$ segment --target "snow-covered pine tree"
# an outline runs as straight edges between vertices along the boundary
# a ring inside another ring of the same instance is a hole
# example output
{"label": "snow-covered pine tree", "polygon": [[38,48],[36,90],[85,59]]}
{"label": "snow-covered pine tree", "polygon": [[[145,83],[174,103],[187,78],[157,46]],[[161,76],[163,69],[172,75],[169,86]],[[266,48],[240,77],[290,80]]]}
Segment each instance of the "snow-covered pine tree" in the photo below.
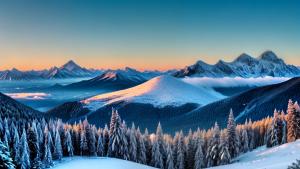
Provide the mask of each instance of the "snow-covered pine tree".
{"label": "snow-covered pine tree", "polygon": [[18,132],[16,126],[15,126],[11,129],[14,130],[13,140],[12,155],[12,159],[13,157],[14,164],[16,164],[16,166],[19,165],[20,161],[20,157],[19,144],[20,140]]}
{"label": "snow-covered pine tree", "polygon": [[63,156],[62,147],[61,141],[60,134],[57,128],[55,134],[54,148],[53,159],[57,160],[61,160]]}
{"label": "snow-covered pine tree", "polygon": [[285,114],[284,111],[282,111],[280,117],[280,118],[282,122],[282,136],[280,144],[284,144],[287,143],[287,122],[285,118]]}
{"label": "snow-covered pine tree", "polygon": [[279,145],[278,136],[277,138],[278,134],[278,129],[276,125],[277,124],[274,118],[273,121],[271,125],[270,134],[270,143],[269,143],[271,147],[273,147]]}
{"label": "snow-covered pine tree", "polygon": [[10,153],[6,146],[5,146],[1,140],[0,138],[0,168],[3,169],[13,169],[15,168],[15,164],[14,166],[13,161],[10,155]]}
{"label": "snow-covered pine tree", "polygon": [[136,134],[137,132],[137,162],[142,164],[146,164],[146,148],[144,142],[144,140],[141,133],[139,128],[138,127]]}
{"label": "snow-covered pine tree", "polygon": [[105,156],[104,155],[104,150],[103,143],[102,134],[100,133],[98,137],[97,144],[96,149],[97,147],[97,155],[101,157]]}
{"label": "snow-covered pine tree", "polygon": [[166,167],[164,168],[169,169],[175,169],[174,164],[173,156],[173,152],[170,144],[168,143],[167,142],[166,149],[167,156]]}
{"label": "snow-covered pine tree", "polygon": [[194,160],[195,161],[194,164],[194,169],[202,169],[200,168],[204,167],[204,159],[205,157],[202,150],[202,146],[199,142],[197,145],[197,148]]}
{"label": "snow-covered pine tree", "polygon": [[67,156],[72,157],[74,154],[74,150],[72,142],[71,134],[69,129],[66,129],[65,134],[64,146],[64,150]]}
{"label": "snow-covered pine tree", "polygon": [[94,126],[90,128],[89,137],[88,142],[89,142],[88,146],[89,144],[89,155],[91,156],[95,156],[97,155],[96,148],[96,138],[95,133],[96,135],[96,130]]}
{"label": "snow-covered pine tree", "polygon": [[[217,165],[225,165],[230,163],[231,157],[228,149],[227,134],[225,131],[222,131],[221,133],[219,149],[220,150],[219,155],[219,164]],[[248,141],[244,141],[245,145],[243,145],[248,147]],[[243,136],[244,134],[245,133],[247,134],[246,130],[243,130]],[[246,137],[245,138],[246,140]]]}
{"label": "snow-covered pine tree", "polygon": [[120,116],[118,114],[116,110],[114,113],[114,120],[112,117],[111,125],[110,125],[113,129],[110,133],[109,145],[108,154],[109,157],[114,157],[122,159],[124,156],[124,148],[127,144],[127,142],[123,128],[123,127]]}
{"label": "snow-covered pine tree", "polygon": [[287,169],[300,169],[300,160],[295,160],[297,161],[291,164],[293,165],[289,166],[288,167]]}
{"label": "snow-covered pine tree", "polygon": [[90,154],[89,153],[88,146],[87,138],[86,137],[86,133],[84,129],[81,130],[80,139],[80,154],[81,156],[86,155]]}
{"label": "snow-covered pine tree", "polygon": [[165,144],[163,137],[163,132],[162,127],[160,122],[159,121],[156,132],[157,141],[159,145],[159,150],[162,156],[163,160],[163,164],[165,164],[167,156],[166,155],[165,146],[164,142]]}
{"label": "snow-covered pine tree", "polygon": [[20,142],[19,149],[21,153],[20,163],[20,167],[18,168],[23,169],[27,169],[31,167],[30,161],[29,150],[25,128],[23,128],[23,131]]}
{"label": "snow-covered pine tree", "polygon": [[[215,166],[217,166],[219,164],[220,160],[219,156],[220,150],[219,151],[220,137],[220,132],[219,127],[217,123],[215,123],[215,125],[212,131],[212,137],[209,142],[208,147],[207,153],[208,167]],[[231,132],[227,133],[230,134],[230,133]]]}
{"label": "snow-covered pine tree", "polygon": [[183,133],[182,130],[179,134],[178,142],[177,146],[177,150],[176,157],[177,157],[176,162],[176,168],[179,169],[184,169],[185,167],[185,147],[187,146],[185,146]]}
{"label": "snow-covered pine tree", "polygon": [[159,144],[157,140],[157,138],[155,138],[153,142],[152,151],[151,165],[154,167],[162,169],[164,168],[162,156],[159,150]]}
{"label": "snow-covered pine tree", "polygon": [[236,125],[233,113],[233,111],[231,108],[229,115],[227,123],[227,130],[228,134],[227,132],[229,146],[229,150],[231,157],[236,157],[238,155],[239,149],[238,150],[239,146],[239,142],[236,130]]}
{"label": "snow-covered pine tree", "polygon": [[136,131],[134,123],[132,123],[132,125],[131,129],[126,132],[129,132],[129,158],[130,156],[129,160],[135,162],[137,161],[137,144]]}
{"label": "snow-covered pine tree", "polygon": [[243,128],[242,131],[241,147],[243,149],[241,150],[244,154],[245,153],[249,151],[249,141],[247,132],[245,128]]}
{"label": "snow-covered pine tree", "polygon": [[38,138],[38,134],[36,129],[34,128],[36,127],[34,122],[34,127],[30,127],[28,130],[28,145],[30,154],[31,168],[36,169],[42,168],[42,165],[40,155],[40,150]]}
{"label": "snow-covered pine tree", "polygon": [[148,130],[146,127],[143,137],[146,150],[146,157],[147,161],[146,159],[146,164],[150,164],[151,163],[151,159],[152,153],[151,155],[152,151],[152,145]]}
{"label": "snow-covered pine tree", "polygon": [[297,138],[297,133],[299,129],[298,124],[297,117],[297,113],[292,100],[290,99],[288,103],[287,118],[287,132],[288,130],[287,137],[287,142],[292,142],[296,140]]}
{"label": "snow-covered pine tree", "polygon": [[[45,142],[44,147],[44,152],[43,163],[46,168],[50,168],[53,164],[52,158],[51,147],[49,143]],[[50,139],[48,138],[51,137],[51,133],[49,132],[47,137],[49,137],[46,139]]]}
{"label": "snow-covered pine tree", "polygon": [[195,140],[194,140],[192,131],[190,128],[189,133],[186,139],[187,144],[186,157],[186,165],[185,165],[187,169],[193,169],[194,167],[194,160],[196,151],[195,146]]}
{"label": "snow-covered pine tree", "polygon": [[106,156],[108,152],[109,140],[109,132],[107,124],[105,124],[105,126],[103,130],[103,140],[104,152],[105,157]]}

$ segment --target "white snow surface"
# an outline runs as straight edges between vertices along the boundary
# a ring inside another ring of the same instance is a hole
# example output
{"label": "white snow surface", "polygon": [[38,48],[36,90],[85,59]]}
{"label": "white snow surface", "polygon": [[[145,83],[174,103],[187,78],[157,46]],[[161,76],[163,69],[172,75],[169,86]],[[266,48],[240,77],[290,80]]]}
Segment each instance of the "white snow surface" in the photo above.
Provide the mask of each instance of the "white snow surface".
{"label": "white snow surface", "polygon": [[265,146],[258,148],[251,152],[242,155],[236,159],[234,160],[238,162],[228,165],[220,166],[212,168],[213,169],[285,169],[298,159],[300,159],[300,139],[295,142],[289,143],[279,146],[271,148],[266,148]]}
{"label": "white snow surface", "polygon": [[167,75],[163,75],[154,78],[140,85],[127,89],[109,93],[105,94],[98,95],[81,101],[83,103],[91,110],[96,110],[100,108],[105,105],[122,101],[134,103],[147,103],[151,104],[156,107],[164,107],[169,105],[174,106],[179,106],[188,103],[196,103],[200,105],[204,105],[213,102],[226,97],[210,88],[202,87],[197,87],[190,84],[184,82],[180,79],[175,78]]}
{"label": "white snow surface", "polygon": [[128,161],[113,158],[89,157],[74,157],[70,158],[64,158],[62,162],[60,163],[56,163],[52,169],[155,169],[155,168],[148,166]]}

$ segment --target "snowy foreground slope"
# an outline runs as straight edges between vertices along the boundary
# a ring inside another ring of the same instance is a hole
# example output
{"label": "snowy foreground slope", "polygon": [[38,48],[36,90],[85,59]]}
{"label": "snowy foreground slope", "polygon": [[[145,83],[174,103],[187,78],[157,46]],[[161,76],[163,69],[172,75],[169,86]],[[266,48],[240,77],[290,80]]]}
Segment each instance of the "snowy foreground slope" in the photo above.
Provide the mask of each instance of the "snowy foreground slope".
{"label": "snowy foreground slope", "polygon": [[257,149],[253,151],[240,156],[235,160],[236,162],[232,164],[212,168],[215,169],[267,169],[285,169],[294,162],[297,160],[295,159],[300,159],[300,140],[297,141],[292,143],[290,143],[286,144],[272,148],[267,148],[264,146]]}
{"label": "snowy foreground slope", "polygon": [[118,159],[110,158],[101,158],[93,157],[95,158],[83,157],[73,157],[72,159],[68,158],[63,159],[64,161],[60,163],[58,163],[51,169],[155,169],[155,168],[148,166],[128,161]]}

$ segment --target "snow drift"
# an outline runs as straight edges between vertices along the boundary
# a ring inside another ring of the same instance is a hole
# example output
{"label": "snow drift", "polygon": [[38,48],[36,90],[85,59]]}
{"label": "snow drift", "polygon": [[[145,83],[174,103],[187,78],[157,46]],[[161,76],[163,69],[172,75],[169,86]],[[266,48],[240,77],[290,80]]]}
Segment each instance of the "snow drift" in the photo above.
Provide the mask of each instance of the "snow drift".
{"label": "snow drift", "polygon": [[232,164],[222,166],[214,167],[214,169],[245,169],[243,168],[252,169],[284,169],[286,168],[298,159],[300,159],[300,139],[295,142],[289,143],[279,146],[271,148],[267,148],[264,146],[254,150],[254,151],[246,153],[235,159],[236,162]]}
{"label": "snow drift", "polygon": [[71,158],[65,158],[62,163],[58,163],[53,167],[51,168],[56,169],[155,169],[152,167],[148,166],[128,161],[124,160],[117,159],[111,158],[105,158],[95,157],[91,158],[85,157],[75,157]]}

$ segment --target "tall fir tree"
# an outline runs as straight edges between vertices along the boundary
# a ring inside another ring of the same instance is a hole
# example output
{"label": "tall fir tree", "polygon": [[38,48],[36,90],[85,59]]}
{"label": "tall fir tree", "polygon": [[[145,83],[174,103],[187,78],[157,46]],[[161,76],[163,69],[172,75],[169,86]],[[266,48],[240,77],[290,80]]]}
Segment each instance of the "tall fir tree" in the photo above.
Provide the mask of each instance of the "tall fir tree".
{"label": "tall fir tree", "polygon": [[151,165],[154,167],[162,169],[164,168],[162,156],[159,150],[159,144],[157,140],[157,138],[155,138],[154,142],[153,140],[152,152]]}
{"label": "tall fir tree", "polygon": [[239,146],[239,143],[237,134],[236,129],[236,125],[233,113],[233,111],[231,108],[229,115],[227,123],[227,130],[228,134],[227,132],[229,146],[229,150],[231,157],[236,157],[238,155],[239,149],[238,150]]}
{"label": "tall fir tree", "polygon": [[30,152],[30,154],[31,168],[36,169],[42,168],[42,165],[40,155],[40,150],[38,138],[38,134],[34,127],[30,127],[28,131],[28,144]]}
{"label": "tall fir tree", "polygon": [[10,153],[8,149],[3,143],[0,138],[0,168],[3,169],[13,169],[15,168],[15,164],[14,166],[13,161],[10,155]]}
{"label": "tall fir tree", "polygon": [[19,147],[20,149],[21,154],[20,163],[20,169],[27,169],[31,167],[30,158],[29,150],[25,128],[23,128],[23,132],[21,138]]}
{"label": "tall fir tree", "polygon": [[197,143],[197,148],[194,160],[195,161],[194,164],[194,169],[200,169],[204,167],[205,166],[204,163],[204,158],[205,158],[203,153],[202,146],[200,143],[198,145]]}

